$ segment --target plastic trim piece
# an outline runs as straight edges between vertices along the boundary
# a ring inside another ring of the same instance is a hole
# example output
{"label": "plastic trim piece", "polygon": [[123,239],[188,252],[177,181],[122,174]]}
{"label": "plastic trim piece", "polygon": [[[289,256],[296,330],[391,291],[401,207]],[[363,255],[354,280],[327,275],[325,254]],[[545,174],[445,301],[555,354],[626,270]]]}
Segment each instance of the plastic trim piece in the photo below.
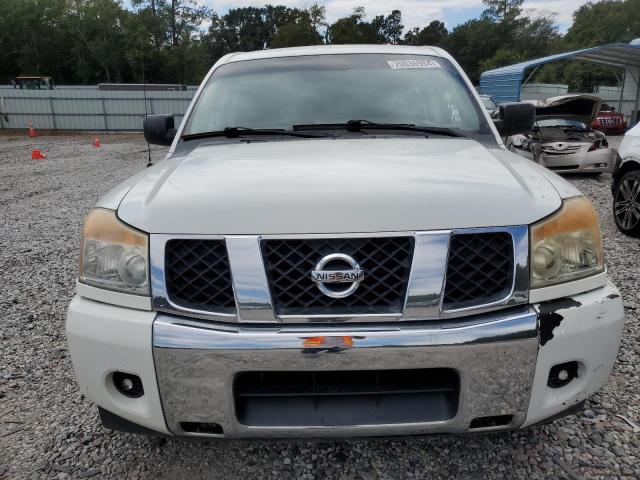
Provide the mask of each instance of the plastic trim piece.
{"label": "plastic trim piece", "polygon": [[607,272],[605,268],[605,271],[590,277],[546,287],[537,288],[529,290],[529,303],[535,303],[562,298],[590,291],[607,285]]}
{"label": "plastic trim piece", "polygon": [[104,303],[140,310],[151,311],[151,300],[150,296],[133,295],[95,287],[76,281],[76,293],[82,297]]}
{"label": "plastic trim piece", "polygon": [[98,410],[101,421],[104,427],[111,430],[119,431],[128,433],[141,434],[152,436],[158,436],[167,438],[171,436],[142,426],[121,417],[103,408],[98,406]]}

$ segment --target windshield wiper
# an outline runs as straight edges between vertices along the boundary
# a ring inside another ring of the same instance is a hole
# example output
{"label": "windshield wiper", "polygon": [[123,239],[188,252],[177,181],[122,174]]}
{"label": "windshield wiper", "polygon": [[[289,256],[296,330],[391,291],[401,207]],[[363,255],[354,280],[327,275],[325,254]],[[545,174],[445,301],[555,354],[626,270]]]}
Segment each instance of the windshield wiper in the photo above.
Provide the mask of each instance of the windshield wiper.
{"label": "windshield wiper", "polygon": [[242,127],[228,127],[223,130],[204,132],[183,135],[180,137],[184,140],[191,140],[216,137],[237,138],[247,135],[260,135],[283,136],[290,136],[302,138],[319,138],[319,135],[312,135],[281,129],[257,129]]}
{"label": "windshield wiper", "polygon": [[412,124],[378,123],[365,120],[350,120],[345,123],[325,124],[316,124],[296,125],[292,126],[294,131],[314,130],[339,129],[344,129],[350,132],[359,132],[365,129],[392,130],[412,131],[417,132],[434,134],[460,138],[464,138],[465,135],[453,129],[440,127],[417,126]]}

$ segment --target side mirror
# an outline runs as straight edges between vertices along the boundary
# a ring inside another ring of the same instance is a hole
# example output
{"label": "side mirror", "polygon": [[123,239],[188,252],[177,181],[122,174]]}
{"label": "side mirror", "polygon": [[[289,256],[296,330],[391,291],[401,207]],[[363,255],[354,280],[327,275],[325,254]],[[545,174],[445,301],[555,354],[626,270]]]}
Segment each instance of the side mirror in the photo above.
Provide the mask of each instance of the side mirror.
{"label": "side mirror", "polygon": [[499,105],[498,118],[494,119],[494,123],[501,136],[506,137],[518,134],[522,134],[530,132],[533,128],[535,120],[535,108],[533,104],[522,102],[517,103],[507,103]]}
{"label": "side mirror", "polygon": [[159,114],[157,115],[149,115],[145,117],[143,123],[144,137],[147,142],[151,144],[169,146],[172,144],[176,131],[174,125],[174,119],[173,115]]}

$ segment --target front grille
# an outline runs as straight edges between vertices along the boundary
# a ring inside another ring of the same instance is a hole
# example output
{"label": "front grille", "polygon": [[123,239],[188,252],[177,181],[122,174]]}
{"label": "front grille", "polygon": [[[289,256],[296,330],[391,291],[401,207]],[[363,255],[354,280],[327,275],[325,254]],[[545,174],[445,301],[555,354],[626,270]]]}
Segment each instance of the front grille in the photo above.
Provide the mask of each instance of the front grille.
{"label": "front grille", "polygon": [[443,309],[447,310],[470,307],[491,303],[507,297],[511,290],[513,284],[514,266],[514,258],[513,241],[511,235],[505,232],[457,234],[451,236],[445,290],[443,304]]}
{"label": "front grille", "polygon": [[582,147],[579,145],[569,145],[562,149],[558,149],[553,146],[543,146],[542,149],[543,154],[547,156],[560,156],[574,154],[580,151]]}
{"label": "front grille", "polygon": [[220,313],[232,313],[236,310],[230,268],[226,246],[224,240],[175,239],[167,242],[165,249],[165,278],[167,293],[171,301],[180,307]]}
{"label": "front grille", "polygon": [[453,369],[435,369],[336,371],[263,371],[243,372],[235,377],[234,386],[235,411],[239,422],[244,425],[257,426],[337,426],[415,423],[444,421],[454,417],[458,408],[460,384],[458,375]]}
{"label": "front grille", "polygon": [[[285,315],[358,314],[375,314],[402,313],[413,254],[414,240],[412,236],[398,237],[274,240],[262,240],[261,246],[273,302],[277,314]],[[341,253],[351,256],[365,272],[365,276],[355,292],[345,298],[337,299],[324,295],[312,280],[310,275],[319,260],[328,254]]]}

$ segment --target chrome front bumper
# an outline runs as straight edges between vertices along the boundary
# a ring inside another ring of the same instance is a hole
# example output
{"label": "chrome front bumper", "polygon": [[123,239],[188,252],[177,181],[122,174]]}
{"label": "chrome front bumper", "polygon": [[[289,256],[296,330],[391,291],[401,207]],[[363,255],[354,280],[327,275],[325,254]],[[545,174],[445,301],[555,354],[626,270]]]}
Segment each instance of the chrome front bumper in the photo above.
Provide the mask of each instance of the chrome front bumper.
{"label": "chrome front bumper", "polygon": [[[195,422],[220,425],[223,437],[312,437],[383,436],[472,431],[469,424],[476,418],[513,414],[511,422],[505,425],[481,430],[518,428],[525,421],[535,372],[538,349],[537,314],[528,306],[497,313],[478,316],[467,322],[445,323],[426,322],[408,325],[348,325],[256,327],[233,327],[160,314],[153,324],[153,353],[159,390],[168,429],[175,435],[210,436],[216,435],[186,432],[180,422]],[[249,371],[333,371],[414,369],[417,368],[452,368],[459,374],[460,384],[457,413],[450,420],[421,423],[329,426],[318,425],[288,426],[258,426],[242,425],[236,416],[233,384],[236,374]],[[326,341],[334,347],[304,345],[306,339],[318,336],[328,339],[350,337],[349,343]]]}

